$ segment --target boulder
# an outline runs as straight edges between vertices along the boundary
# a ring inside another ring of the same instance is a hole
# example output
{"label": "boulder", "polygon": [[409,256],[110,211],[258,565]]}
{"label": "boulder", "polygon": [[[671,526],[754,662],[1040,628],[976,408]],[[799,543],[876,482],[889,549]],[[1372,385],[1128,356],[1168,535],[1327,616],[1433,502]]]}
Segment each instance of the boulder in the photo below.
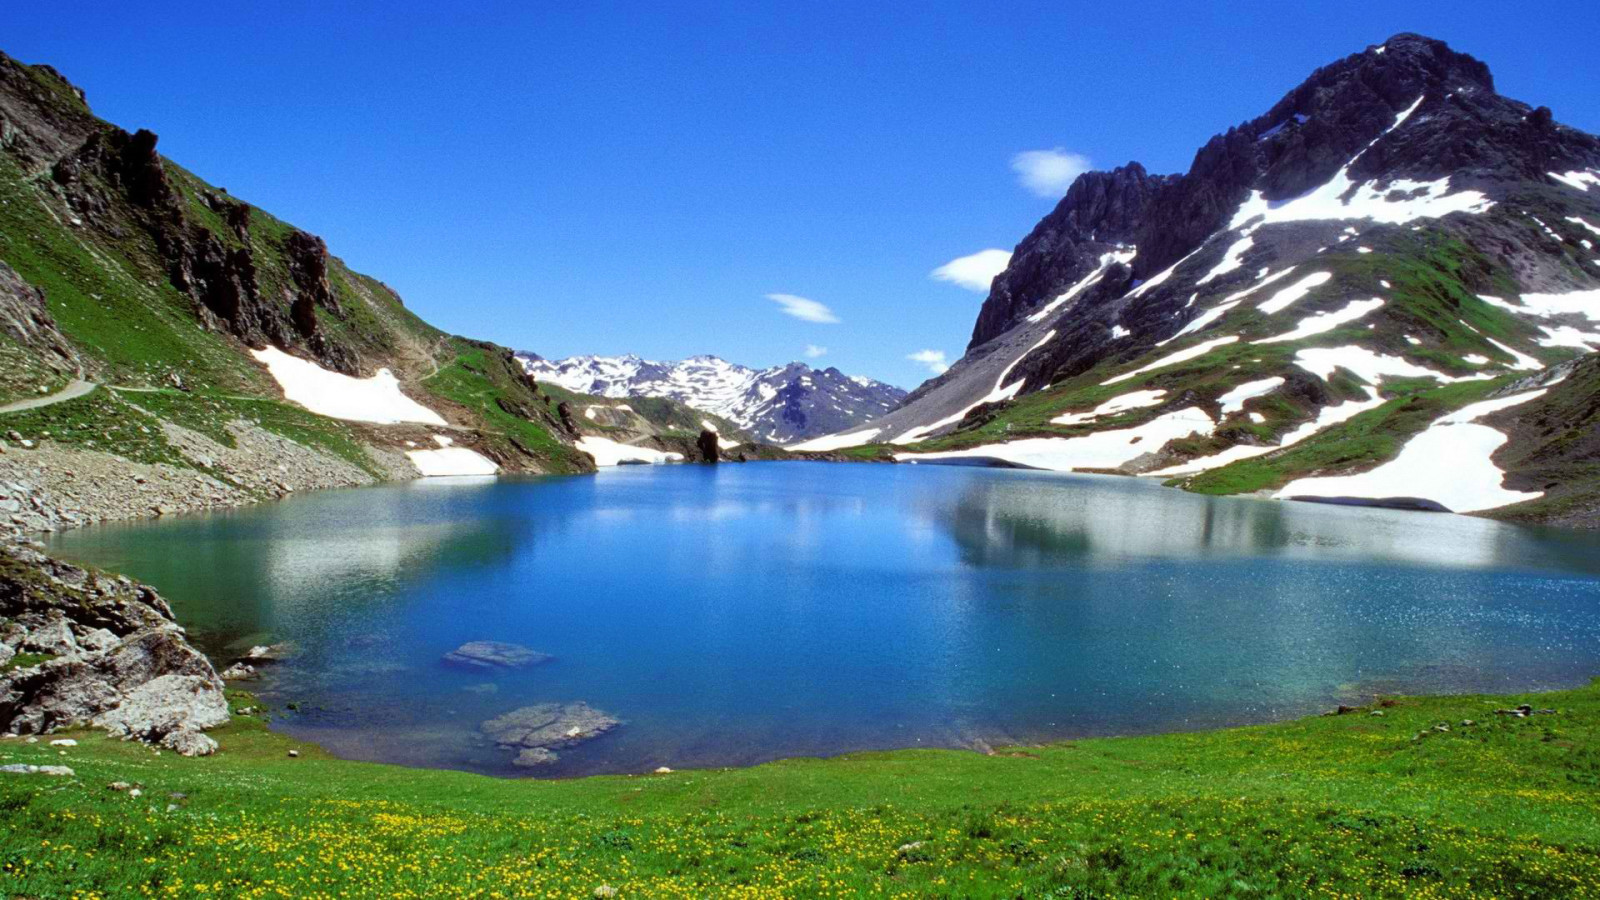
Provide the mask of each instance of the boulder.
{"label": "boulder", "polygon": [[443,661],[448,664],[476,668],[509,668],[533,666],[550,661],[555,657],[518,644],[495,641],[471,641],[443,655]]}
{"label": "boulder", "polygon": [[202,734],[202,730],[226,723],[229,717],[227,705],[219,682],[199,676],[170,674],[156,678],[131,691],[118,706],[94,718],[93,724],[105,728],[111,736],[138,739],[168,747],[188,756],[209,754],[217,748],[215,741]]}

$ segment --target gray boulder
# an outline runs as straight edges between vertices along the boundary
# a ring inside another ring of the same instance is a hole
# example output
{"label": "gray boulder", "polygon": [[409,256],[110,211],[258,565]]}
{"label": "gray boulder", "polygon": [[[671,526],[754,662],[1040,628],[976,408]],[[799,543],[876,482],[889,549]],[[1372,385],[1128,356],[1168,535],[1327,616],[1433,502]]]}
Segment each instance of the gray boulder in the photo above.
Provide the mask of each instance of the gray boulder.
{"label": "gray boulder", "polygon": [[226,723],[229,718],[227,704],[217,681],[200,676],[169,674],[148,681],[126,695],[118,705],[94,718],[93,724],[105,728],[111,736],[142,740],[171,748],[186,756],[207,755],[216,750],[217,742],[200,732]]}

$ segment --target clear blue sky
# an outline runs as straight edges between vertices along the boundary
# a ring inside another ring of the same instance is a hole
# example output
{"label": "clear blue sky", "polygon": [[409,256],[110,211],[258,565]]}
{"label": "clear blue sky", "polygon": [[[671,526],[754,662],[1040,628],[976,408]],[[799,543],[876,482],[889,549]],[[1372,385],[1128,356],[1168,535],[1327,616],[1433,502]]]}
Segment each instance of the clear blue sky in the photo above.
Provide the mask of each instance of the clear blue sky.
{"label": "clear blue sky", "polygon": [[[634,352],[661,360],[708,352],[755,366],[789,361],[813,344],[829,351],[814,362],[912,387],[928,370],[906,356],[927,349],[959,357],[983,294],[929,278],[934,267],[985,248],[1010,249],[1055,202],[1020,184],[1016,154],[1059,147],[1105,168],[1137,158],[1154,171],[1182,171],[1208,136],[1258,114],[1317,67],[1402,30],[1430,34],[1488,61],[1504,94],[1553,108],[1559,121],[1600,132],[1600,3],[1437,3],[874,3],[706,4],[307,2],[87,3],[9,0],[0,48],[24,61],[52,63],[85,89],[96,113],[122,126],[157,131],[164,153],[241,197],[326,238],[334,253],[398,289],[411,307],[442,328],[549,355]],[[838,323],[798,320],[766,295],[793,294],[826,305]]]}

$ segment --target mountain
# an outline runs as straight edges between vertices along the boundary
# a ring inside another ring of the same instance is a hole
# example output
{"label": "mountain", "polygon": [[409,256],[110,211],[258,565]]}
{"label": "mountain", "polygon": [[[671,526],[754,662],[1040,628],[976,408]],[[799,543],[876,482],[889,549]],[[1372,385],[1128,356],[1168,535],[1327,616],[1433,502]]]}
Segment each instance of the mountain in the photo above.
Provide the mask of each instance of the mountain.
{"label": "mountain", "polygon": [[146,130],[130,132],[95,117],[83,92],[48,65],[25,65],[0,53],[0,482],[0,528],[52,528],[109,518],[239,504],[307,489],[458,472],[594,470],[595,461],[559,416],[558,401],[538,387],[507,348],[442,332],[415,316],[388,285],[349,268],[322,240],[203,180],[158,152],[158,136]]}
{"label": "mountain", "polygon": [[1582,524],[1600,524],[1600,464],[1595,463],[1600,323],[1600,139],[1556,122],[1551,112],[1498,95],[1486,64],[1421,35],[1402,34],[1323,67],[1261,115],[1209,140],[1182,175],[1153,175],[1137,163],[1080,176],[1053,210],[1017,246],[1007,269],[994,279],[962,359],[852,438],[909,461],[970,457],[1044,468],[1159,475],[1191,490],[1397,505]]}
{"label": "mountain", "polygon": [[665,397],[729,420],[761,441],[783,445],[860,426],[878,418],[901,402],[907,393],[897,387],[860,376],[846,376],[835,368],[815,369],[799,362],[759,370],[727,362],[715,356],[697,356],[677,362],[653,362],[631,355],[618,357],[580,356],[552,361],[527,352],[518,356],[528,373],[540,381],[555,384],[572,391],[611,398]]}

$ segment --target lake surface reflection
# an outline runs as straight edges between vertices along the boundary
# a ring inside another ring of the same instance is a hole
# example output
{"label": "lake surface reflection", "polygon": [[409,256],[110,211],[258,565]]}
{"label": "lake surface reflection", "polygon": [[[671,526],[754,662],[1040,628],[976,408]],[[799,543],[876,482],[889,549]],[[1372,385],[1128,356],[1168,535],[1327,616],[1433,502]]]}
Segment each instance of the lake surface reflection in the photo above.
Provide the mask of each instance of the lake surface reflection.
{"label": "lake surface reflection", "polygon": [[[273,726],[352,758],[527,775],[477,732],[481,721],[531,703],[585,701],[626,723],[530,774],[561,776],[733,764],[871,748],[952,746],[1205,727],[1297,715],[1384,691],[1499,691],[1573,686],[1600,673],[1600,535],[1516,527],[1468,517],[1191,495],[1133,479],[956,467],[756,463],[743,465],[618,468],[589,477],[432,481],[312,495],[240,511],[87,529],[56,536],[52,552],[130,574],[161,588],[199,645],[221,663],[266,640],[292,640],[302,651],[259,688],[278,713]],[[484,674],[441,666],[443,653],[478,638],[517,642],[558,657],[533,669]]]}

